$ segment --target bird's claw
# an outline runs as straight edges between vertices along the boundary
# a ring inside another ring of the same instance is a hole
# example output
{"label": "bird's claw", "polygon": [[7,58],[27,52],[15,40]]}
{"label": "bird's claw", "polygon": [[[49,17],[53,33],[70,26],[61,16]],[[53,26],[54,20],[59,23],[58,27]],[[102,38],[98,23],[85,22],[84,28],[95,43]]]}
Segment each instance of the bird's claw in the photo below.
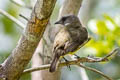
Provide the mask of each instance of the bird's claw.
{"label": "bird's claw", "polygon": [[71,71],[71,67],[68,62],[70,62],[64,57],[62,58],[65,60],[67,68],[69,68],[70,72]]}
{"label": "bird's claw", "polygon": [[93,55],[89,55],[86,57],[93,58],[95,57]]}
{"label": "bird's claw", "polygon": [[74,54],[75,58],[79,59],[80,57],[78,55]]}

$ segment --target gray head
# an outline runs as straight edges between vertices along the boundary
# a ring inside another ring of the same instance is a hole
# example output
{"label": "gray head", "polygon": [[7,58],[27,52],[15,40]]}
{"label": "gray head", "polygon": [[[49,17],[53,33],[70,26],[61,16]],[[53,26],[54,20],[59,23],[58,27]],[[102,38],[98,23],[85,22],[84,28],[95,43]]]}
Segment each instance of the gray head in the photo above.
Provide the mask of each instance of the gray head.
{"label": "gray head", "polygon": [[80,24],[80,22],[77,16],[73,15],[66,15],[68,16],[64,16],[58,21],[54,23],[56,24],[69,25]]}

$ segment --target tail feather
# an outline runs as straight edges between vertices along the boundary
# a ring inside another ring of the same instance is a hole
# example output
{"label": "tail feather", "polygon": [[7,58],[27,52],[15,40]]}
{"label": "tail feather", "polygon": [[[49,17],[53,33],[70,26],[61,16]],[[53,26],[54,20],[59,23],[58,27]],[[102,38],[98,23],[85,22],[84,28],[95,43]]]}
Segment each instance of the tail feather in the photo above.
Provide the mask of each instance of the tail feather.
{"label": "tail feather", "polygon": [[57,63],[58,65],[59,56],[55,56],[50,66],[49,72],[54,72],[56,69]]}

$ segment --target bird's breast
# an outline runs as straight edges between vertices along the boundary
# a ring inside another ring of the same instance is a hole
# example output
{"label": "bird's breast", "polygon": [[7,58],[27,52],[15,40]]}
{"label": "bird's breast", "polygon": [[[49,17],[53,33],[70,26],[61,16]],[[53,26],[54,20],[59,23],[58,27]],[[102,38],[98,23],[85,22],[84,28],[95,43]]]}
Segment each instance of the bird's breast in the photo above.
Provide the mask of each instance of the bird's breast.
{"label": "bird's breast", "polygon": [[70,36],[69,32],[65,29],[61,29],[57,35],[56,36],[54,42],[54,46],[58,45],[61,46],[65,44],[66,42],[70,40]]}

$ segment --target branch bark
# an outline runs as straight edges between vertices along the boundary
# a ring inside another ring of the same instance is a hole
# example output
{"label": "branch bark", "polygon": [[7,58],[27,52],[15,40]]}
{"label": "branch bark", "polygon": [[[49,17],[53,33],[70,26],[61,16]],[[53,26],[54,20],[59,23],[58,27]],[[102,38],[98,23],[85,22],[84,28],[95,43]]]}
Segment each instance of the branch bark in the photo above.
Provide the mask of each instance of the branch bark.
{"label": "branch bark", "polygon": [[[99,57],[83,57],[79,58],[76,60],[68,61],[66,65],[66,62],[63,62],[58,65],[59,68],[65,66],[67,66],[67,64],[72,65],[77,65],[81,63],[86,63],[84,62],[91,63],[102,62],[109,61],[109,59],[108,58],[112,56],[114,54],[118,53],[118,49],[120,48],[115,48],[117,49],[112,50],[109,54],[101,58]],[[44,65],[33,68],[28,69],[24,70],[23,74],[29,73],[35,71],[42,70],[49,69],[50,65],[51,64],[46,64],[48,65]]]}
{"label": "branch bark", "polygon": [[10,56],[5,60],[0,69],[0,76],[1,80],[5,79],[10,80],[18,80],[20,77],[24,69],[24,68],[27,64],[31,58],[41,38],[43,34],[47,24],[48,24],[49,19],[52,12],[55,4],[56,2],[56,0],[38,0],[36,3],[36,4],[33,10],[31,16],[31,18],[28,22],[27,26],[24,31],[24,32],[21,37],[16,47],[12,52]]}
{"label": "branch bark", "polygon": [[[80,63],[86,62],[93,63],[97,62],[101,62],[108,61],[108,58],[114,54],[118,53],[118,48],[115,49],[109,53],[109,54],[101,58],[95,57],[82,57],[76,60],[70,61],[66,63],[67,62],[60,63],[58,66],[58,68],[60,68],[64,66],[67,66],[67,64],[72,65],[77,65],[83,68],[90,70],[99,74],[105,78],[109,80],[111,80],[113,79],[109,77],[103,73],[93,68],[87,67]],[[49,69],[50,65],[51,64],[46,64],[48,65],[44,65],[32,68],[24,70],[23,74],[29,73],[34,71],[43,70]]]}
{"label": "branch bark", "polygon": [[113,80],[113,79],[109,77],[102,72],[90,67],[87,67],[82,64],[79,64],[77,65],[88,70],[90,70],[99,74],[108,80]]}

